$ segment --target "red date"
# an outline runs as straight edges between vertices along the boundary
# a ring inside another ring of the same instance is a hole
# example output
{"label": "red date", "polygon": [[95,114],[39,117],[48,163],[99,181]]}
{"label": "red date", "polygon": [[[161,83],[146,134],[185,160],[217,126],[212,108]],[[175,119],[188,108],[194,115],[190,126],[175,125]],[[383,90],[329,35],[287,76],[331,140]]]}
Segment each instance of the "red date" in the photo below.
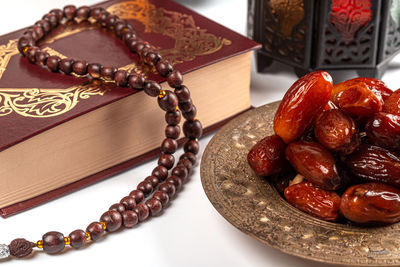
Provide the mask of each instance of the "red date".
{"label": "red date", "polygon": [[368,139],[370,143],[387,149],[396,152],[400,152],[400,116],[381,112],[375,114],[369,120],[366,125],[366,132]]}
{"label": "red date", "polygon": [[383,109],[384,112],[396,115],[400,115],[400,89],[398,89],[385,100],[385,103]]}
{"label": "red date", "polygon": [[288,144],[300,138],[312,125],[315,121],[316,117],[322,112],[329,100],[332,88],[332,78],[327,72],[321,71],[317,71],[308,74],[296,81],[289,89],[283,98],[275,115],[274,122],[274,132],[281,137],[284,142]]}
{"label": "red date", "polygon": [[342,196],[340,207],[340,212],[349,220],[357,223],[366,224],[385,224],[394,223],[400,221],[400,190],[394,187],[380,183],[367,183],[365,184],[356,185],[347,189]]}
{"label": "red date", "polygon": [[277,135],[274,135],[263,138],[249,151],[247,158],[249,164],[256,174],[263,176],[268,176],[280,172],[284,166],[286,162],[284,153],[286,145]]}
{"label": "red date", "polygon": [[348,168],[352,174],[358,177],[368,181],[373,181],[386,183],[395,186],[400,187],[400,158],[399,158],[391,152],[383,148],[375,146],[369,145],[362,145],[359,150],[354,153],[348,157],[346,161]]}
{"label": "red date", "polygon": [[315,136],[320,143],[328,149],[333,151],[340,152],[345,155],[353,153],[356,150],[360,143],[360,139],[356,125],[352,118],[339,109],[332,109],[324,111],[322,115],[317,119],[314,130]]}
{"label": "red date", "polygon": [[309,142],[299,141],[288,145],[285,152],[286,157],[298,173],[302,174],[305,178],[305,179],[326,190],[335,190],[339,188],[341,184],[341,180],[333,157],[330,152],[321,145],[315,142]]}
{"label": "red date", "polygon": [[327,191],[319,188],[314,185],[310,182],[303,182],[287,187],[284,192],[284,196],[289,203],[295,207],[315,217],[328,221],[335,221],[339,215],[338,210],[339,212],[340,202],[341,200],[338,194],[332,191]]}

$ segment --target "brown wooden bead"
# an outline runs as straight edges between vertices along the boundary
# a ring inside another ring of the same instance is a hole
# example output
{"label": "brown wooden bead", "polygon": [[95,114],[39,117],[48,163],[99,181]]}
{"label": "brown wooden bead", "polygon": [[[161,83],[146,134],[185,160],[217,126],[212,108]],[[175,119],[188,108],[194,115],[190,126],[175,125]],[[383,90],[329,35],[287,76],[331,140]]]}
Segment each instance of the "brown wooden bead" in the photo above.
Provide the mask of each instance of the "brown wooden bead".
{"label": "brown wooden bead", "polygon": [[36,244],[27,240],[23,238],[18,238],[16,239],[15,239],[8,245],[10,253],[10,255],[11,255],[18,258],[22,258],[27,256],[32,253],[33,249],[36,245]]}
{"label": "brown wooden bead", "polygon": [[60,58],[57,56],[49,56],[46,62],[46,65],[49,70],[53,72],[57,72],[59,69]]}
{"label": "brown wooden bead", "polygon": [[36,51],[36,63],[42,66],[46,65],[46,62],[49,56],[50,55],[46,52],[42,51],[38,51],[37,53]]}
{"label": "brown wooden bead", "polygon": [[130,42],[133,40],[137,41],[138,40],[138,36],[136,34],[133,30],[126,30],[122,35],[122,39],[127,46],[129,47]]}
{"label": "brown wooden bead", "polygon": [[162,97],[158,97],[158,103],[161,109],[162,109],[165,111],[174,111],[178,104],[178,99],[174,93],[170,91],[165,91],[165,95]]}
{"label": "brown wooden bead", "polygon": [[90,14],[90,8],[87,6],[83,6],[79,7],[76,11],[76,16],[78,19],[87,20],[89,18]]}
{"label": "brown wooden bead", "polygon": [[119,70],[115,72],[114,79],[117,85],[117,86],[121,86],[123,87],[127,86],[128,82],[128,75],[127,71],[123,70]]}
{"label": "brown wooden bead", "polygon": [[56,16],[58,22],[61,22],[63,18],[64,15],[62,10],[60,9],[54,9],[49,12],[50,13]]}
{"label": "brown wooden bead", "polygon": [[141,74],[131,73],[128,78],[128,83],[131,88],[138,90],[143,90],[145,82],[145,78]]}
{"label": "brown wooden bead", "polygon": [[110,13],[106,11],[106,12],[101,13],[101,14],[98,19],[97,21],[102,27],[106,27],[106,21],[108,17],[108,16],[112,15]]}
{"label": "brown wooden bead", "polygon": [[126,210],[133,210],[135,208],[136,204],[135,198],[134,198],[130,196],[126,196],[121,199],[120,203],[123,204]]}
{"label": "brown wooden bead", "polygon": [[193,165],[193,164],[190,160],[186,158],[183,158],[179,160],[177,166],[181,166],[181,165],[185,167],[188,171],[189,172]]}
{"label": "brown wooden bead", "polygon": [[32,27],[32,29],[35,33],[37,35],[37,39],[35,40],[39,40],[44,37],[44,33],[45,34],[43,29],[42,28],[42,27],[36,25]]}
{"label": "brown wooden bead", "polygon": [[161,87],[157,82],[153,81],[146,81],[144,86],[144,90],[147,95],[154,97],[158,96],[162,88]]}
{"label": "brown wooden bead", "polygon": [[144,59],[145,63],[150,64],[154,64],[155,66],[160,59],[161,61],[161,56],[158,52],[152,51],[151,51],[147,53]]}
{"label": "brown wooden bead", "polygon": [[57,18],[54,14],[48,13],[49,14],[45,14],[42,19],[46,20],[50,23],[51,27],[51,28],[55,28],[58,24],[58,22]]}
{"label": "brown wooden bead", "polygon": [[124,227],[129,228],[131,228],[135,226],[139,221],[139,220],[138,216],[136,212],[132,210],[130,210],[122,212],[123,223]]}
{"label": "brown wooden bead", "polygon": [[100,78],[101,74],[101,68],[102,68],[101,64],[93,63],[88,65],[88,72],[90,76],[96,79]]}
{"label": "brown wooden bead", "polygon": [[171,138],[166,138],[162,143],[160,148],[163,153],[172,154],[177,150],[178,146],[178,144],[176,140]]}
{"label": "brown wooden bead", "polygon": [[141,54],[143,49],[145,48],[149,48],[150,46],[145,42],[141,41],[139,42],[138,42],[132,47],[134,52],[140,55]]}
{"label": "brown wooden bead", "polygon": [[152,192],[153,191],[153,187],[151,183],[151,182],[146,181],[142,181],[142,182],[138,184],[137,189],[143,192],[145,196],[146,196]]}
{"label": "brown wooden bead", "polygon": [[114,210],[120,213],[123,213],[121,212],[125,211],[125,206],[123,204],[119,203],[114,203],[116,204],[111,205],[109,209],[110,210]]}
{"label": "brown wooden bead", "polygon": [[193,139],[189,140],[184,144],[184,151],[187,152],[191,152],[196,155],[199,151],[199,145],[197,141]]}
{"label": "brown wooden bead", "polygon": [[181,114],[179,110],[175,110],[177,111],[170,111],[165,114],[165,119],[168,125],[174,126],[179,124],[181,120]]}
{"label": "brown wooden bead", "polygon": [[79,75],[86,75],[87,73],[87,65],[88,65],[86,61],[84,60],[76,60],[72,66],[73,72],[74,72]]}
{"label": "brown wooden bead", "polygon": [[43,251],[49,254],[55,254],[61,252],[64,248],[65,246],[63,233],[53,231],[45,234],[44,234],[42,238],[43,242]]}
{"label": "brown wooden bead", "polygon": [[190,100],[190,92],[188,88],[185,86],[183,85],[175,89],[175,93],[178,98],[179,102],[186,102]]}
{"label": "brown wooden bead", "polygon": [[21,36],[18,41],[17,47],[19,51],[19,52],[25,56],[24,50],[26,47],[30,47],[35,45],[35,43],[32,37],[28,36]]}
{"label": "brown wooden bead", "polygon": [[92,241],[96,241],[103,237],[105,233],[105,231],[101,223],[99,222],[93,222],[86,228],[86,232],[90,233]]}
{"label": "brown wooden bead", "polygon": [[26,30],[23,34],[23,36],[28,36],[34,40],[36,42],[38,40],[38,36],[35,31],[32,30],[32,28],[30,28]]}
{"label": "brown wooden bead", "polygon": [[100,218],[100,222],[104,222],[106,225],[106,231],[111,232],[113,232],[117,230],[121,227],[122,223],[122,218],[121,214],[117,211],[113,210],[109,210],[102,214],[102,215]]}
{"label": "brown wooden bead", "polygon": [[71,20],[75,18],[76,12],[76,7],[73,5],[68,5],[64,7],[63,10],[64,17],[68,20]]}
{"label": "brown wooden bead", "polygon": [[193,108],[193,104],[191,99],[190,99],[185,102],[179,102],[179,106],[178,104],[180,110],[184,113],[188,112]]}
{"label": "brown wooden bead", "polygon": [[138,214],[138,216],[140,222],[146,220],[149,216],[149,209],[147,205],[143,203],[140,203],[135,207],[134,211]]}
{"label": "brown wooden bead", "polygon": [[121,21],[114,23],[114,31],[117,37],[121,38],[122,32],[125,27],[126,29],[126,23]]}
{"label": "brown wooden bead", "polygon": [[168,194],[163,191],[158,191],[154,193],[153,198],[154,198],[158,199],[161,203],[163,207],[165,207],[169,201],[169,197]]}
{"label": "brown wooden bead", "polygon": [[173,67],[168,61],[164,60],[160,60],[156,65],[156,69],[161,76],[166,77],[167,77],[169,73],[173,71]]}
{"label": "brown wooden bead", "polygon": [[136,53],[134,49],[135,49],[137,42],[138,44],[141,40],[138,38],[130,38],[126,40],[125,43],[129,49],[132,53]]}
{"label": "brown wooden bead", "polygon": [[176,191],[179,191],[182,187],[182,181],[178,176],[172,175],[166,179],[166,182],[170,183],[174,185],[176,189]]}
{"label": "brown wooden bead", "polygon": [[114,80],[114,75],[117,70],[115,67],[103,67],[101,70],[101,77],[102,77],[109,80]]}
{"label": "brown wooden bead", "polygon": [[181,165],[175,166],[172,170],[171,174],[178,177],[182,180],[182,182],[186,181],[186,180],[188,176],[188,171],[185,166]]}
{"label": "brown wooden bead", "polygon": [[168,169],[163,166],[158,166],[154,168],[152,172],[152,175],[159,179],[160,181],[164,181],[168,176]]}
{"label": "brown wooden bead", "polygon": [[113,29],[114,22],[115,23],[118,18],[118,17],[114,15],[110,15],[108,16],[107,17],[105,21],[106,25],[106,27],[111,30]]}
{"label": "brown wooden bead", "polygon": [[168,74],[167,79],[168,84],[173,88],[176,88],[181,86],[183,82],[183,77],[181,73],[179,71],[175,70]]}
{"label": "brown wooden bead", "polygon": [[165,132],[165,136],[168,138],[176,139],[179,138],[180,134],[180,126],[178,125],[173,126],[169,125],[167,126],[166,127]]}
{"label": "brown wooden bead", "polygon": [[159,187],[159,191],[165,192],[169,197],[170,198],[171,198],[175,195],[176,191],[176,189],[174,185],[168,182],[163,182]]}
{"label": "brown wooden bead", "polygon": [[190,139],[197,139],[201,137],[202,135],[202,126],[200,122],[201,121],[195,120],[193,121],[185,121],[185,123],[183,125],[183,131],[186,137]]}
{"label": "brown wooden bead", "polygon": [[161,200],[159,200],[155,198],[149,198],[145,203],[149,209],[150,213],[151,216],[155,216],[160,213],[162,209],[162,205],[160,201]]}
{"label": "brown wooden bead", "polygon": [[63,73],[68,75],[69,74],[72,72],[72,67],[74,63],[74,60],[70,58],[65,58],[61,60],[59,66],[60,71],[64,72]]}
{"label": "brown wooden bead", "polygon": [[132,191],[131,191],[129,195],[130,197],[134,198],[134,199],[136,203],[141,203],[139,202],[143,201],[144,197],[144,193],[141,191],[136,189]]}
{"label": "brown wooden bead", "polygon": [[96,20],[100,17],[103,12],[105,12],[104,8],[98,7],[94,8],[92,8],[90,12],[90,17]]}
{"label": "brown wooden bead", "polygon": [[173,167],[175,159],[173,155],[169,154],[162,153],[159,158],[158,162],[158,166],[159,165],[166,167],[167,169],[171,169]]}
{"label": "brown wooden bead", "polygon": [[51,31],[51,27],[50,22],[49,22],[46,20],[40,20],[38,21],[34,24],[43,28],[41,29],[43,29],[45,33],[47,33]]}
{"label": "brown wooden bead", "polygon": [[147,177],[146,177],[144,181],[149,182],[152,186],[154,189],[160,182],[160,180],[156,177],[152,175]]}
{"label": "brown wooden bead", "polygon": [[40,51],[40,49],[38,47],[34,46],[28,48],[25,54],[26,57],[30,63],[35,63],[36,61],[36,53]]}
{"label": "brown wooden bead", "polygon": [[194,120],[197,114],[197,108],[193,105],[192,104],[192,109],[190,111],[186,112],[185,112],[182,114],[185,119],[190,121]]}
{"label": "brown wooden bead", "polygon": [[87,242],[86,235],[85,231],[78,229],[79,230],[75,230],[69,234],[70,240],[70,244],[72,248],[78,249],[84,247]]}
{"label": "brown wooden bead", "polygon": [[196,155],[191,152],[186,152],[180,156],[180,159],[185,159],[185,158],[190,160],[193,165],[196,163]]}

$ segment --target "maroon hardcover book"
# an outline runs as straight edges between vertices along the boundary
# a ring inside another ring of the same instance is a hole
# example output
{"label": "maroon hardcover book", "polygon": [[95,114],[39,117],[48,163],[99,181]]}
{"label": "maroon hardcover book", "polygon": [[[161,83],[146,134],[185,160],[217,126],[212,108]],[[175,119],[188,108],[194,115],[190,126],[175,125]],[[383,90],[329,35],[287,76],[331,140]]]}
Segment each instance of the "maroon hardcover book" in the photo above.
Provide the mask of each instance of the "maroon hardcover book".
{"label": "maroon hardcover book", "polygon": [[[0,151],[4,150],[65,122],[138,92],[131,89],[107,85],[95,89],[87,85],[87,78],[51,73],[47,70],[31,64],[17,52],[17,39],[24,31],[23,29],[0,37],[0,130]],[[258,48],[258,44],[174,2],[167,0],[142,0],[124,1],[116,0],[104,2],[94,6],[103,6],[109,12],[129,21],[141,37],[160,50],[163,57],[167,58],[184,74],[233,56]],[[41,44],[51,54],[83,59],[92,63],[96,62],[129,70],[143,71],[149,78],[162,82],[163,78],[152,71],[149,66],[141,64],[138,58],[117,38],[112,33],[84,21],[79,25],[73,24],[61,25],[47,38]],[[115,174],[151,158],[158,151],[154,150],[75,182],[36,197],[0,209],[0,215],[5,217],[40,204]],[[207,133],[219,125],[208,126]]]}

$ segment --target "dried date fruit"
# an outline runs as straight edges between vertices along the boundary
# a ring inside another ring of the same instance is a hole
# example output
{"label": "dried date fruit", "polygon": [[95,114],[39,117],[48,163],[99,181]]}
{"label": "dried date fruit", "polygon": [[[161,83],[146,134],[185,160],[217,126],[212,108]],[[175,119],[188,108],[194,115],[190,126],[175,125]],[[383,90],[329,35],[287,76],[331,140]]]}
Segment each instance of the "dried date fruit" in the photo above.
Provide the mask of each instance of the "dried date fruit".
{"label": "dried date fruit", "polygon": [[277,135],[281,137],[284,142],[288,144],[300,138],[312,125],[315,121],[316,117],[323,111],[330,98],[332,87],[332,78],[327,72],[321,71],[317,71],[308,74],[297,80],[288,90],[282,100],[275,115],[274,122],[274,130]]}
{"label": "dried date fruit", "polygon": [[341,179],[338,173],[335,161],[331,153],[321,145],[315,142],[308,142],[300,141],[289,144],[286,149],[285,152],[286,157],[298,173],[302,174],[305,178],[305,179],[326,190],[335,190],[339,188],[341,184]]}
{"label": "dried date fruit", "polygon": [[249,164],[256,174],[263,176],[268,176],[280,172],[284,166],[286,162],[284,153],[286,145],[281,139],[278,135],[271,135],[273,136],[268,136],[260,140],[249,152],[247,158]]}
{"label": "dried date fruit", "polygon": [[385,224],[394,223],[400,221],[400,190],[394,187],[380,183],[368,183],[364,184],[356,185],[347,189],[342,196],[340,206],[340,211],[348,220],[362,224]]}
{"label": "dried date fruit", "polygon": [[396,115],[400,115],[400,89],[398,89],[386,99],[383,108],[383,112],[384,112]]}
{"label": "dried date fruit", "polygon": [[315,217],[319,218],[323,220],[331,221],[335,221],[339,216],[340,198],[338,194],[332,191],[328,191],[321,189],[314,185],[310,182],[302,182],[297,184],[287,187],[284,192],[284,196],[289,203],[295,207]]}
{"label": "dried date fruit", "polygon": [[335,85],[332,90],[331,100],[341,109],[350,115],[357,118],[367,117],[377,112],[381,111],[384,103],[384,99],[390,95],[392,91],[381,81],[371,78],[356,78],[354,79],[348,80]]}
{"label": "dried date fruit", "polygon": [[379,146],[398,153],[400,152],[400,116],[381,112],[375,114],[371,117],[366,125],[366,132],[369,142],[374,145]]}
{"label": "dried date fruit", "polygon": [[356,125],[352,118],[339,109],[332,109],[324,111],[322,115],[317,119],[314,129],[315,136],[319,142],[321,144],[330,150],[341,153],[345,155],[353,153],[356,150],[360,143],[360,139]]}
{"label": "dried date fruit", "polygon": [[383,148],[371,145],[364,144],[360,146],[359,150],[349,156],[346,161],[347,166],[350,172],[354,175],[365,180],[369,181],[373,181],[386,183],[395,186],[400,187],[400,158],[391,152]]}

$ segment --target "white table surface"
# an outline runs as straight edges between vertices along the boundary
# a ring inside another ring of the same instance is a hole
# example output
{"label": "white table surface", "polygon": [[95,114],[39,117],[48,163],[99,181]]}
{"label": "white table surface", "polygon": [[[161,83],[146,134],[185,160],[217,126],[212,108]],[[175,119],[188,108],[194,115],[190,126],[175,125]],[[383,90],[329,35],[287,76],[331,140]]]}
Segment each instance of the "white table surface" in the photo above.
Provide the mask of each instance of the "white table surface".
{"label": "white table surface", "polygon": [[[290,256],[268,247],[242,233],[230,224],[216,211],[207,198],[203,190],[200,179],[200,167],[196,166],[190,181],[185,185],[184,189],[161,216],[139,225],[132,229],[109,235],[103,240],[81,250],[70,250],[58,256],[50,256],[44,253],[36,253],[33,259],[0,262],[10,266],[34,264],[31,266],[107,266],[119,264],[126,266],[268,266],[281,267],[285,266],[320,267],[325,265]],[[47,231],[54,230],[67,234],[74,229],[85,228],[89,223],[98,219],[102,212],[133,189],[142,177],[146,177],[155,164],[154,160],[121,174],[41,206],[6,219],[0,219],[0,243],[8,243],[16,237],[22,237],[36,242]],[[85,4],[89,5],[98,2],[94,0],[64,0],[6,1],[2,0],[1,4],[0,21],[0,35],[31,25],[51,9],[72,3],[78,6]],[[185,5],[210,18],[240,33],[245,34],[246,22],[247,0],[179,0]],[[292,72],[268,74],[256,74],[253,63],[251,86],[251,101],[253,106],[259,106],[280,99],[286,90],[297,79]],[[400,72],[396,67],[400,62],[398,57],[382,79],[394,90],[399,83],[395,78]],[[212,135],[200,139],[201,154]]]}

